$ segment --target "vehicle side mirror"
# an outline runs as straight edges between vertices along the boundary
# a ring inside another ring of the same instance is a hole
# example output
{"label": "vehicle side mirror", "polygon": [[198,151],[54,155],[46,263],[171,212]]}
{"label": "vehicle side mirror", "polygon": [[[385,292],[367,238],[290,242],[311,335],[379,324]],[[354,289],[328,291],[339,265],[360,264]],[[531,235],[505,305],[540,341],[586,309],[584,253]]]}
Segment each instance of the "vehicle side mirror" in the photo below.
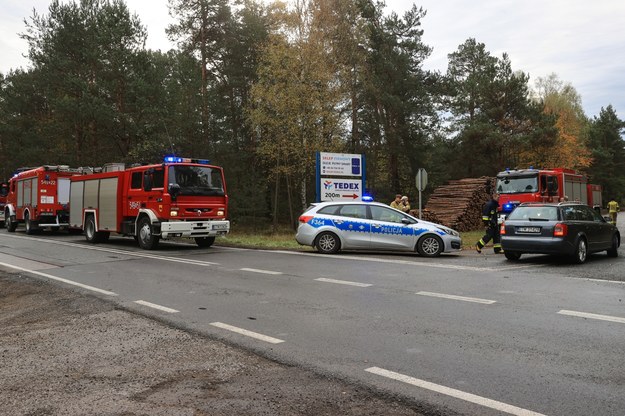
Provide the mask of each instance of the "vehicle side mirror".
{"label": "vehicle side mirror", "polygon": [[180,192],[181,188],[179,184],[175,183],[174,184],[170,184],[168,190],[172,200],[175,201]]}
{"label": "vehicle side mirror", "polygon": [[408,225],[413,224],[414,224],[417,222],[408,218],[402,218],[401,222],[404,224]]}

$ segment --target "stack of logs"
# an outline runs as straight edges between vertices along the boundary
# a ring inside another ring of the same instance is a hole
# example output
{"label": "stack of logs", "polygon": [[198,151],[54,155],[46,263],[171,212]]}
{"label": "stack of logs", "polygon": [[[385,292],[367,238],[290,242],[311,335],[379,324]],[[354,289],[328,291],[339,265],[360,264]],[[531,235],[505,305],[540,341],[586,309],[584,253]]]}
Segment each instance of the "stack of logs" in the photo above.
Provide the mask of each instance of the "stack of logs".
{"label": "stack of logs", "polygon": [[[482,208],[485,203],[490,200],[494,186],[494,177],[481,177],[479,178],[469,178],[451,181],[447,184],[437,188],[430,197],[425,208],[422,212],[422,219],[442,224],[461,232],[475,230],[483,228],[482,218]],[[418,209],[416,214],[418,218]]]}

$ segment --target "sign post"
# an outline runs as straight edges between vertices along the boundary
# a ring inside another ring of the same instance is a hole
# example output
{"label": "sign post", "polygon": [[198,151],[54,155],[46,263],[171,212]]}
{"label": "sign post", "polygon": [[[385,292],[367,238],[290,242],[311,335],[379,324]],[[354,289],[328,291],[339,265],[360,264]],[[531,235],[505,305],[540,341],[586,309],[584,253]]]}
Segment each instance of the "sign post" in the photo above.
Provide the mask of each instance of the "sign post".
{"label": "sign post", "polygon": [[422,192],[425,188],[428,182],[428,178],[426,170],[422,168],[419,168],[415,179],[416,181],[416,186],[419,192],[419,219],[423,218],[422,217]]}

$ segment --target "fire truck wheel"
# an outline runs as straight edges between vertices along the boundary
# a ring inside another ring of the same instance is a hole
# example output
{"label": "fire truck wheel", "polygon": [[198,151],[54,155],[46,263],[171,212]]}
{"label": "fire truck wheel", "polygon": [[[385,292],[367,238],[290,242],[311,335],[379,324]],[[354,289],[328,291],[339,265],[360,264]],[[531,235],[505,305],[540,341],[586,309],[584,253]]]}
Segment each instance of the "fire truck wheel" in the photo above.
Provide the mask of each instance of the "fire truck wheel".
{"label": "fire truck wheel", "polygon": [[38,229],[38,228],[34,222],[30,220],[30,217],[28,212],[27,211],[24,215],[24,220],[25,224],[26,232],[29,235],[35,234]]}
{"label": "fire truck wheel", "polygon": [[140,247],[144,249],[151,250],[155,249],[157,246],[159,241],[159,237],[154,235],[153,232],[152,225],[148,217],[143,217],[139,220],[138,229],[138,242]]}
{"label": "fire truck wheel", "polygon": [[199,237],[195,238],[195,240],[196,244],[200,247],[204,247],[204,248],[212,246],[215,240],[215,237]]}
{"label": "fire truck wheel", "polygon": [[18,225],[14,215],[12,216],[7,213],[5,213],[5,228],[6,226],[8,232],[15,232],[17,225]]}
{"label": "fire truck wheel", "polygon": [[86,218],[84,229],[85,236],[87,241],[91,243],[98,243],[106,241],[109,233],[103,232],[97,232],[96,230],[95,221],[93,215],[91,215]]}

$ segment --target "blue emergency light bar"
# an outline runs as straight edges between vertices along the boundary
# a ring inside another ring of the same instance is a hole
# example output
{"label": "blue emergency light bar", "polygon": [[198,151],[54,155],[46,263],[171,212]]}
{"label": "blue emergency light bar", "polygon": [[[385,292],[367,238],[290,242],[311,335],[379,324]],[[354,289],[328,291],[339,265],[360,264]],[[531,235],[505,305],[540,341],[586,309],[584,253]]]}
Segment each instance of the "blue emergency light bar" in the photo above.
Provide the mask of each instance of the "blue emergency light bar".
{"label": "blue emergency light bar", "polygon": [[207,165],[210,164],[210,160],[204,159],[199,159],[185,158],[173,156],[165,156],[164,158],[164,162],[167,163],[190,163],[203,164]]}
{"label": "blue emergency light bar", "polygon": [[502,207],[502,212],[503,212],[507,213],[512,211],[515,207],[515,204],[509,203],[504,203]]}
{"label": "blue emergency light bar", "polygon": [[375,199],[371,196],[365,195],[362,196],[362,201],[365,202],[373,202],[374,200]]}

